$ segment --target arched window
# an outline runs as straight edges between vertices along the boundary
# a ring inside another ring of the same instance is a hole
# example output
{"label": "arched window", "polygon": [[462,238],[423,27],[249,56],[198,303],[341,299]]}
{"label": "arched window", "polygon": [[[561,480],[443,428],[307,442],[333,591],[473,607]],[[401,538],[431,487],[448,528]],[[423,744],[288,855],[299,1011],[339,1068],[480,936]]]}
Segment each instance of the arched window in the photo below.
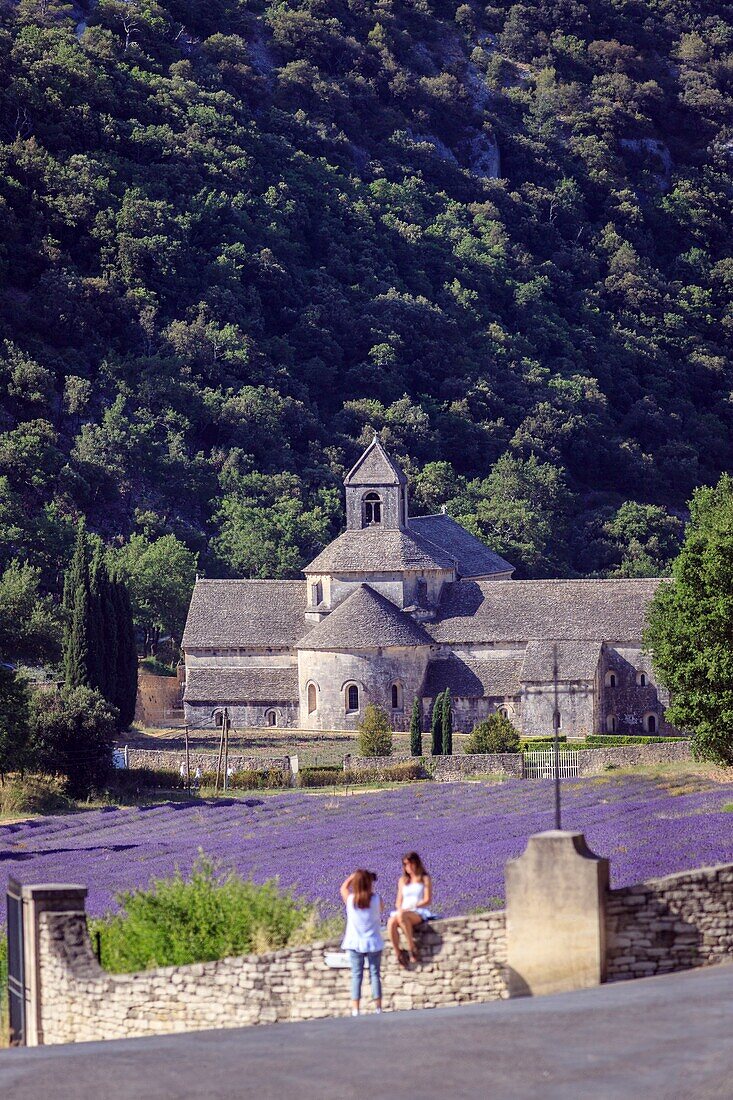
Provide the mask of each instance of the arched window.
{"label": "arched window", "polygon": [[315,712],[317,708],[317,689],[315,683],[309,683],[307,689],[307,706],[308,714],[311,714]]}
{"label": "arched window", "polygon": [[346,693],[346,706],[347,712],[359,711],[359,690],[357,685],[352,684],[348,686]]}
{"label": "arched window", "polygon": [[642,687],[646,687],[648,682],[646,672],[640,670],[637,673],[636,681],[637,679],[637,685]]}
{"label": "arched window", "polygon": [[216,726],[219,727],[223,725],[223,711],[219,709],[214,711],[212,715]]}
{"label": "arched window", "polygon": [[402,685],[398,682],[394,682],[391,687],[391,705],[393,710],[398,710],[402,709],[403,703]]}
{"label": "arched window", "polygon": [[616,716],[612,714],[609,714],[606,719],[606,731],[611,734],[616,733],[617,723]]}
{"label": "arched window", "polygon": [[382,520],[382,502],[380,496],[375,492],[367,492],[363,498],[363,526],[380,525]]}
{"label": "arched window", "polygon": [[656,714],[649,714],[645,716],[644,725],[647,733],[653,734],[658,731],[658,722]]}
{"label": "arched window", "polygon": [[508,709],[505,707],[497,707],[497,714],[505,718],[508,718]]}
{"label": "arched window", "polygon": [[265,722],[267,726],[271,727],[275,727],[277,724],[277,712],[273,709],[268,709],[265,714]]}
{"label": "arched window", "polygon": [[605,682],[607,687],[611,688],[615,688],[617,685],[617,677],[615,672],[611,671],[606,673]]}

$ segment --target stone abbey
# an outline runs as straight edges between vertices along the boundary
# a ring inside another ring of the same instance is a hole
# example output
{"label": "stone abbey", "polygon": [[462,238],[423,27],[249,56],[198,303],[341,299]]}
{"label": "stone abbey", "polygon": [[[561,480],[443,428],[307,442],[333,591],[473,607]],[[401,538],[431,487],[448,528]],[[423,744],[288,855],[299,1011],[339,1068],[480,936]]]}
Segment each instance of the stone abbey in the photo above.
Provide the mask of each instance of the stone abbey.
{"label": "stone abbey", "polygon": [[193,726],[214,725],[226,705],[235,727],[295,727],[307,730],[354,730],[369,702],[382,706],[396,730],[408,727],[413,700],[418,697],[427,725],[435,695],[450,687],[456,729],[470,730],[477,720],[502,710],[524,735],[547,735],[556,727],[571,740],[592,733],[674,732],[664,718],[664,693],[654,684],[650,659],[641,649],[646,607],[660,580],[513,580],[514,567],[446,515],[409,516],[406,476],[375,437],[345,479],[347,528],[304,569],[305,580],[196,580],[183,639],[186,671],[184,702],[187,721]]}

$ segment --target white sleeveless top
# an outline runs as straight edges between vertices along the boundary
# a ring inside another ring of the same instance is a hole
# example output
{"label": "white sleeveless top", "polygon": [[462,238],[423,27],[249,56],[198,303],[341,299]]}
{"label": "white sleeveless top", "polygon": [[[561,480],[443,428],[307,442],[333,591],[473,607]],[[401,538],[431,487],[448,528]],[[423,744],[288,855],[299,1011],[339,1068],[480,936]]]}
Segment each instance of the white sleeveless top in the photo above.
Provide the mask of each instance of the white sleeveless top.
{"label": "white sleeveless top", "polygon": [[411,882],[402,885],[402,908],[406,910],[416,911],[424,920],[432,916],[430,909],[421,905],[423,899],[425,894],[425,887],[423,882]]}
{"label": "white sleeveless top", "polygon": [[353,894],[349,893],[346,903],[347,922],[345,934],[341,946],[342,950],[353,950],[359,952],[370,952],[382,950],[384,945],[380,927],[380,898],[379,894],[373,894],[368,909],[355,908]]}

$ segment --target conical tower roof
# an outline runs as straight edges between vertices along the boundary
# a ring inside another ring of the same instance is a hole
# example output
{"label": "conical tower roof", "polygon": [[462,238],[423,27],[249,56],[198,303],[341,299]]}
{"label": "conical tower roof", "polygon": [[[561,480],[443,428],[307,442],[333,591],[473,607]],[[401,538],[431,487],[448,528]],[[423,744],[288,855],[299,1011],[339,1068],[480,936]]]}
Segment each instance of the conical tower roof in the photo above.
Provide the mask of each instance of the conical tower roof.
{"label": "conical tower roof", "polygon": [[388,454],[375,434],[372,441],[349,472],[344,481],[344,486],[382,486],[407,485],[407,479],[403,471]]}
{"label": "conical tower roof", "polygon": [[406,613],[400,610],[388,599],[366,584],[362,584],[298,643],[298,649],[315,650],[353,650],[379,648],[432,645],[432,641],[427,632]]}

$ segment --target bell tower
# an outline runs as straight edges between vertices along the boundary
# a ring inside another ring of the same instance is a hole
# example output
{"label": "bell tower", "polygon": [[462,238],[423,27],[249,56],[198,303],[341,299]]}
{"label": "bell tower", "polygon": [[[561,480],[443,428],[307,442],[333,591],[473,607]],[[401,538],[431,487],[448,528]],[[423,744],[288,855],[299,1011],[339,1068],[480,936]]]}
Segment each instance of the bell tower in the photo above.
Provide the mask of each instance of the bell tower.
{"label": "bell tower", "polygon": [[373,440],[344,479],[347,529],[351,531],[377,527],[387,530],[405,530],[407,526],[407,480],[402,470],[389,456],[375,434]]}

